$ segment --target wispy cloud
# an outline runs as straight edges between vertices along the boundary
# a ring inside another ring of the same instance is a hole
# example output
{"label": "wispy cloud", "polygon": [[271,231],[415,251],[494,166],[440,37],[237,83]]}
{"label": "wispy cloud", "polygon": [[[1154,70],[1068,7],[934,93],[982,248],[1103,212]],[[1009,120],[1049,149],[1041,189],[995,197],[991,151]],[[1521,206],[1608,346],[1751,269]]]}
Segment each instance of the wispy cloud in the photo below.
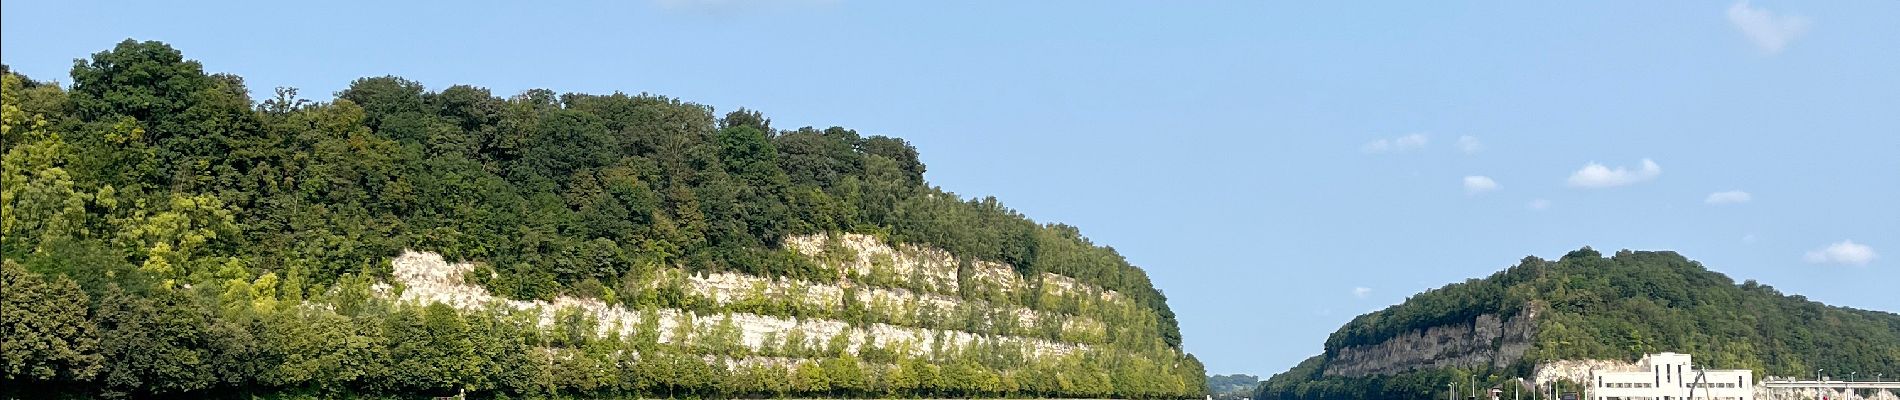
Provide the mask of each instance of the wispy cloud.
{"label": "wispy cloud", "polygon": [[1735,190],[1726,191],[1711,193],[1705,199],[1705,203],[1714,205],[1729,204],[1745,203],[1752,200],[1752,196],[1749,192]]}
{"label": "wispy cloud", "polygon": [[1354,297],[1362,299],[1366,298],[1372,293],[1373,289],[1366,287],[1356,287],[1351,290],[1351,293]]}
{"label": "wispy cloud", "polygon": [[1459,138],[1457,144],[1458,148],[1465,154],[1474,154],[1483,150],[1484,146],[1480,140],[1474,136],[1464,135]]}
{"label": "wispy cloud", "polygon": [[1640,168],[1634,170],[1620,166],[1613,169],[1602,164],[1591,162],[1572,174],[1568,180],[1569,186],[1584,188],[1606,188],[1623,186],[1655,179],[1662,173],[1661,167],[1650,159],[1642,159]]}
{"label": "wispy cloud", "polygon": [[1803,258],[1810,263],[1825,263],[1851,265],[1865,265],[1878,257],[1877,253],[1869,246],[1845,240],[1820,249],[1807,252]]}
{"label": "wispy cloud", "polygon": [[1395,153],[1402,153],[1422,148],[1429,142],[1429,138],[1426,134],[1415,133],[1395,138],[1381,138],[1365,144],[1361,146],[1361,151],[1370,154]]}
{"label": "wispy cloud", "polygon": [[1741,0],[1731,5],[1727,11],[1727,18],[1744,36],[1765,53],[1772,54],[1781,52],[1792,41],[1806,32],[1812,23],[1807,17],[1789,15],[1778,15],[1763,8],[1754,7],[1746,0]]}
{"label": "wispy cloud", "polygon": [[1463,179],[1463,185],[1464,189],[1467,194],[1475,194],[1497,190],[1501,186],[1494,180],[1486,176],[1465,176]]}
{"label": "wispy cloud", "polygon": [[1531,201],[1527,204],[1527,208],[1532,209],[1530,210],[1540,211],[1548,209],[1551,205],[1550,201],[1546,199],[1539,198]]}

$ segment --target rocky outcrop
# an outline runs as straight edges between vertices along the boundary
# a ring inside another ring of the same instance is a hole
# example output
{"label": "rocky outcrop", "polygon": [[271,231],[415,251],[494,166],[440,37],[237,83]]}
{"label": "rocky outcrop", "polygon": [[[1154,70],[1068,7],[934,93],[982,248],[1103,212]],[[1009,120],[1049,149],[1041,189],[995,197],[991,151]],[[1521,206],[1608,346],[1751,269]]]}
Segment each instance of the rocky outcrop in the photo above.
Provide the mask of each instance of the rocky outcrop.
{"label": "rocky outcrop", "polygon": [[[826,265],[847,274],[862,277],[878,275],[893,276],[925,292],[954,295],[958,292],[958,261],[947,252],[937,249],[908,245],[890,246],[871,235],[844,234],[835,236],[819,235],[796,236],[785,239],[783,245],[797,253],[825,261]],[[970,278],[975,285],[993,287],[1005,294],[1012,294],[1031,289],[1030,284],[1008,264],[982,260],[969,261]],[[1045,272],[1040,276],[1043,290],[1054,295],[1087,295],[1111,302],[1125,302],[1119,293],[1082,282],[1071,277]]]}
{"label": "rocky outcrop", "polygon": [[957,292],[957,260],[944,250],[905,245],[893,247],[883,243],[874,236],[857,234],[845,234],[835,238],[825,235],[794,236],[785,239],[783,245],[797,253],[826,261],[826,265],[857,276],[869,276],[877,274],[888,274],[930,292],[952,294]]}
{"label": "rocky outcrop", "polygon": [[[920,355],[936,348],[961,348],[977,343],[1011,344],[1039,356],[1063,355],[1086,349],[1088,345],[1029,337],[989,335],[879,323],[851,323],[832,319],[784,317],[746,313],[700,314],[687,310],[664,308],[643,311],[588,298],[561,296],[549,301],[508,299],[491,294],[484,288],[470,283],[463,276],[475,270],[472,263],[450,262],[434,252],[406,251],[391,261],[393,282],[376,285],[376,291],[407,304],[440,303],[468,311],[489,309],[530,313],[542,327],[551,327],[564,315],[579,313],[597,322],[598,334],[632,337],[639,333],[646,318],[661,344],[689,340],[676,337],[680,332],[706,332],[725,323],[737,328],[737,344],[756,350],[785,345],[788,338],[803,337],[806,346],[819,347],[841,336],[850,352],[871,345]],[[850,277],[833,282],[817,282],[729,273],[691,274],[679,269],[663,269],[648,286],[670,279],[689,295],[727,306],[763,296],[823,307],[836,307],[849,297],[867,307],[929,308],[944,311],[960,307],[988,308],[994,317],[1015,318],[1019,326],[1030,326],[1045,318],[1057,318],[1065,339],[1074,331],[1085,337],[1102,337],[1108,328],[1098,320],[1082,316],[1052,313],[955,297],[959,275],[1008,294],[1034,289],[1006,264],[974,260],[965,268],[943,251],[909,246],[891,247],[868,235],[813,236],[787,238],[786,246]],[[1122,306],[1126,301],[1117,294],[1061,275],[1043,274],[1044,293],[1060,296],[1080,296]],[[872,274],[901,277],[911,289],[875,285],[853,279],[868,279]],[[695,329],[678,329],[685,324]]]}
{"label": "rocky outcrop", "polygon": [[[976,341],[996,341],[1019,344],[1039,355],[1066,355],[1084,346],[1032,338],[987,336],[958,331],[946,331],[881,324],[853,325],[843,321],[820,319],[803,319],[740,313],[721,315],[699,315],[691,311],[663,308],[654,311],[660,343],[671,343],[681,339],[674,336],[681,324],[690,323],[702,331],[729,319],[740,332],[739,343],[755,350],[774,344],[771,340],[792,337],[793,331],[806,338],[806,346],[821,345],[832,338],[844,334],[852,352],[868,344],[891,348],[902,348],[913,354],[923,354],[943,341],[942,345],[953,348],[966,346]],[[618,333],[623,337],[634,337],[641,324],[642,312],[592,299],[561,296],[552,301],[534,300],[513,300],[491,295],[485,288],[465,283],[461,275],[474,270],[471,263],[448,263],[437,253],[406,251],[392,261],[393,275],[400,284],[400,293],[393,293],[398,286],[378,285],[379,291],[394,295],[401,301],[414,304],[442,303],[463,310],[479,310],[493,307],[537,313],[542,327],[552,326],[561,312],[581,312],[596,320],[601,334]]]}
{"label": "rocky outcrop", "polygon": [[1592,371],[1615,372],[1642,371],[1642,367],[1636,363],[1616,360],[1560,360],[1539,364],[1533,371],[1532,381],[1538,384],[1545,384],[1558,381],[1579,382],[1589,382]]}
{"label": "rocky outcrop", "polygon": [[1491,314],[1482,315],[1469,322],[1438,326],[1405,333],[1377,344],[1343,348],[1332,354],[1323,372],[1327,376],[1361,377],[1371,375],[1387,375],[1428,368],[1473,367],[1484,365],[1504,367],[1520,360],[1532,345],[1534,311],[1526,311],[1506,320]]}
{"label": "rocky outcrop", "polygon": [[[958,306],[973,303],[952,296],[928,292],[917,292],[906,289],[872,286],[851,282],[825,283],[796,280],[780,277],[775,279],[730,272],[705,274],[691,274],[681,270],[671,270],[666,273],[686,275],[686,289],[694,294],[721,304],[729,304],[762,298],[793,299],[809,306],[820,307],[833,307],[844,303],[846,288],[856,290],[855,301],[866,307],[897,307],[908,308],[929,307],[940,312],[955,310]],[[1046,316],[1034,310],[1018,306],[975,302],[978,307],[997,309],[999,315],[1014,316],[1018,326],[1033,326]],[[1096,326],[1100,324],[1089,318],[1063,315],[1055,315],[1059,320],[1069,325]]]}

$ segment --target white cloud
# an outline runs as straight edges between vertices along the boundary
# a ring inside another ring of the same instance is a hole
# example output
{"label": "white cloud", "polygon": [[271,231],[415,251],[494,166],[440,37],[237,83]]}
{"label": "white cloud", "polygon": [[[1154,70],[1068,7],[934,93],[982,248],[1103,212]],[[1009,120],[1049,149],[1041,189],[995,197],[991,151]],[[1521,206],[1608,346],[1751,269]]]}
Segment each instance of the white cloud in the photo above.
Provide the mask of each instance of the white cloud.
{"label": "white cloud", "polygon": [[1804,258],[1808,263],[1826,263],[1839,264],[1866,265],[1878,256],[1872,248],[1866,245],[1855,243],[1849,239],[1830,245],[1824,248],[1807,252]]}
{"label": "white cloud", "polygon": [[1395,139],[1395,144],[1403,148],[1415,148],[1424,146],[1429,141],[1429,137],[1423,134],[1414,133]]}
{"label": "white cloud", "polygon": [[1661,169],[1658,164],[1649,159],[1643,159],[1641,169],[1633,170],[1623,167],[1610,168],[1602,164],[1591,162],[1572,174],[1568,180],[1569,186],[1585,188],[1608,188],[1628,185],[1655,179],[1662,173]]}
{"label": "white cloud", "polygon": [[1356,287],[1351,290],[1352,295],[1358,298],[1364,299],[1368,297],[1371,293],[1373,289],[1366,287]]}
{"label": "white cloud", "polygon": [[1730,191],[1716,192],[1708,195],[1705,199],[1705,204],[1726,204],[1745,203],[1752,200],[1752,195],[1744,191],[1734,190]]}
{"label": "white cloud", "polygon": [[1752,6],[1747,0],[1741,0],[1731,5],[1727,11],[1727,20],[1749,40],[1764,52],[1772,54],[1782,51],[1789,43],[1806,32],[1812,22],[1807,17],[1788,15],[1777,15],[1765,9]]}
{"label": "white cloud", "polygon": [[1758,237],[1754,234],[1745,234],[1741,239],[1743,243],[1754,243],[1758,241]]}
{"label": "white cloud", "polygon": [[1500,186],[1496,181],[1486,176],[1467,176],[1463,178],[1463,185],[1464,189],[1467,194],[1475,194],[1497,190]]}
{"label": "white cloud", "polygon": [[1539,211],[1548,209],[1550,207],[1551,203],[1548,199],[1535,199],[1531,201],[1527,204],[1527,207],[1532,210],[1537,210]]}
{"label": "white cloud", "polygon": [[1367,143],[1360,148],[1363,152],[1372,154],[1389,153],[1401,153],[1406,152],[1424,147],[1429,141],[1429,136],[1419,133],[1415,133],[1399,137],[1388,139],[1384,138],[1378,139]]}
{"label": "white cloud", "polygon": [[1468,135],[1459,137],[1457,145],[1460,150],[1467,154],[1474,154],[1483,150],[1483,143],[1476,137]]}

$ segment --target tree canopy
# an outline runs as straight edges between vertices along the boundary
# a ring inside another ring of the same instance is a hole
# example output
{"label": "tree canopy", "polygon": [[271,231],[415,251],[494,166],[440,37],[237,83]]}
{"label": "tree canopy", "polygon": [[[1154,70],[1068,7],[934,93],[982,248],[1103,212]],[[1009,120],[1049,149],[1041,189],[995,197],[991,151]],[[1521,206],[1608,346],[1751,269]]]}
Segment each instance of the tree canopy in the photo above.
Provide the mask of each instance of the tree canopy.
{"label": "tree canopy", "polygon": [[[1095,245],[1072,226],[1037,223],[990,198],[968,199],[929,185],[917,149],[904,140],[837,127],[778,129],[762,112],[742,109],[718,115],[712,107],[658,95],[560,93],[537,89],[501,98],[478,86],[456,85],[435,92],[419,82],[392,76],[359,78],[329,101],[313,101],[286,87],[256,102],[241,77],[213,73],[165,43],[129,40],[74,63],[68,88],[5,72],[0,254],[5,262],[5,376],[0,395],[57,393],[103,397],[410,396],[468,391],[479,396],[1046,396],[1191,397],[1202,392],[1200,364],[1182,351],[1175,316],[1145,273],[1108,247]],[[673,307],[711,315],[745,312],[921,324],[1092,345],[1091,351],[1033,359],[998,340],[916,354],[883,348],[844,353],[778,345],[764,354],[739,349],[720,331],[686,332],[686,344],[578,334],[588,322],[554,333],[522,315],[393,304],[371,288],[390,277],[390,259],[404,249],[429,250],[482,265],[473,282],[511,299],[593,298],[633,309]],[[873,234],[888,243],[941,248],[965,264],[979,260],[1005,262],[1039,290],[1045,271],[1119,293],[1133,308],[1038,294],[1002,295],[977,287],[952,293],[968,304],[1021,308],[1107,324],[1099,333],[1067,328],[1058,320],[1036,328],[984,322],[995,312],[890,310],[769,303],[721,306],[645,287],[660,271],[731,272],[809,282],[847,279],[781,247],[787,236]],[[786,365],[747,361],[777,357],[805,360]]]}
{"label": "tree canopy", "polygon": [[[1900,376],[1900,314],[1824,305],[1797,295],[1790,296],[1752,280],[1739,283],[1675,252],[1621,251],[1608,258],[1587,246],[1554,261],[1528,257],[1516,265],[1482,279],[1474,279],[1414,295],[1402,304],[1359,316],[1328,337],[1324,352],[1262,384],[1258,399],[1375,398],[1442,398],[1443,383],[1471,377],[1493,385],[1530,374],[1537,363],[1561,360],[1596,359],[1632,361],[1652,352],[1692,353],[1699,367],[1754,370],[1757,376],[1806,376],[1816,369]],[[1533,343],[1522,359],[1505,368],[1421,368],[1397,375],[1350,378],[1323,374],[1328,362],[1344,348],[1369,345],[1436,326],[1469,323],[1481,315],[1511,316],[1535,310]]]}

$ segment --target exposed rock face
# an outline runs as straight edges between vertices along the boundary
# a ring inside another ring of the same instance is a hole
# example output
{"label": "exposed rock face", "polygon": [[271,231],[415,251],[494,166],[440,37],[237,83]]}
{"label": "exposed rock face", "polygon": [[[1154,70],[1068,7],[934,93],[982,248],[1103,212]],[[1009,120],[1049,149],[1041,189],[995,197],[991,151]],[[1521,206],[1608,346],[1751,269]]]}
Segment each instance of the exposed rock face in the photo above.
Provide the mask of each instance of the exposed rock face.
{"label": "exposed rock face", "polygon": [[[774,279],[737,273],[726,272],[707,274],[687,274],[687,282],[690,290],[721,304],[730,304],[759,297],[797,299],[804,304],[822,307],[835,307],[844,301],[846,288],[858,290],[854,300],[864,306],[932,307],[936,310],[949,311],[971,301],[932,292],[916,292],[906,289],[869,286],[852,282],[822,283],[795,280],[782,277]],[[1042,316],[1036,311],[1020,306],[979,303],[981,307],[997,309],[1003,315],[1016,316],[1018,326],[1034,326]],[[1087,317],[1057,315],[1066,326],[1091,327],[1078,329],[1091,329],[1101,324]],[[684,270],[673,270],[668,273],[686,274]],[[1024,290],[1013,287],[1008,290]]]}
{"label": "exposed rock face", "polygon": [[[785,247],[801,254],[838,261],[833,267],[862,277],[885,272],[912,282],[927,292],[950,295],[957,294],[958,271],[959,267],[955,258],[943,250],[910,245],[888,246],[873,236],[858,234],[845,234],[834,238],[824,235],[795,236],[784,240]],[[1014,293],[1031,288],[1008,264],[981,260],[971,261],[972,279],[980,284],[993,286],[1004,293]],[[1083,283],[1073,278],[1053,273],[1042,273],[1044,290],[1057,295],[1080,293],[1092,294],[1106,301],[1122,301],[1119,293]]]}
{"label": "exposed rock face", "polygon": [[[894,247],[886,245],[873,236],[853,234],[846,234],[834,239],[824,235],[797,236],[784,239],[785,247],[804,255],[840,259],[835,268],[858,275],[871,275],[879,269],[887,269],[896,276],[912,281],[932,292],[954,294],[957,289],[957,263],[949,253],[942,250],[909,245]],[[843,252],[837,255],[831,251]]]}
{"label": "exposed rock face", "polygon": [[1534,369],[1532,381],[1539,384],[1545,384],[1557,381],[1582,382],[1589,382],[1592,371],[1618,372],[1637,371],[1642,370],[1641,366],[1633,362],[1613,360],[1560,360],[1540,364]]}
{"label": "exposed rock face", "polygon": [[[866,285],[856,281],[813,282],[730,273],[687,275],[684,290],[721,304],[731,304],[753,296],[773,296],[833,307],[844,301],[846,288],[857,290],[856,301],[868,306],[876,304],[929,305],[945,310],[971,301],[944,294],[956,294],[959,264],[945,251],[912,247],[892,248],[867,235],[846,235],[836,240],[821,235],[787,238],[787,246],[803,254],[828,261],[825,266],[869,276],[876,268],[908,278],[926,291]],[[1084,349],[1087,345],[1024,337],[981,335],[961,331],[928,329],[879,323],[854,325],[840,320],[782,317],[745,313],[699,315],[691,311],[665,308],[653,311],[660,343],[682,340],[675,337],[680,325],[690,324],[703,330],[729,320],[740,331],[739,343],[756,350],[797,333],[814,347],[842,334],[853,352],[868,344],[922,354],[937,346],[962,347],[980,341],[1020,345],[1038,355],[1061,355]],[[437,302],[468,311],[491,308],[533,313],[542,326],[552,326],[562,312],[579,312],[598,320],[600,334],[616,333],[631,338],[640,327],[643,312],[593,299],[562,296],[550,301],[505,299],[467,282],[462,276],[474,270],[472,263],[450,263],[437,253],[406,251],[391,261],[396,285],[380,284],[376,289],[405,303],[422,304]],[[972,261],[970,277],[1007,294],[1031,289],[1007,264]],[[999,306],[997,316],[1014,316],[1020,324],[1032,324],[1042,318],[1062,318],[1064,332],[1072,329],[1103,334],[1107,327],[1094,319],[1069,315],[1042,315],[1023,307]],[[1124,302],[1118,294],[1059,275],[1044,274],[1046,293],[1091,296],[1112,302]],[[843,251],[848,258],[826,251]]]}
{"label": "exposed rock face", "polygon": [[1118,302],[1123,301],[1118,292],[1099,288],[1079,281],[1071,277],[1045,272],[1043,276],[1044,289],[1050,293],[1060,295],[1076,293],[1081,293],[1085,294],[1092,293],[1104,301]]}
{"label": "exposed rock face", "polygon": [[1504,367],[1521,359],[1532,344],[1534,311],[1522,313],[1505,321],[1492,314],[1481,315],[1471,322],[1433,327],[1420,331],[1409,332],[1375,345],[1357,346],[1341,349],[1331,357],[1323,373],[1328,376],[1362,377],[1369,375],[1387,375],[1428,368],[1469,367],[1484,365]]}

